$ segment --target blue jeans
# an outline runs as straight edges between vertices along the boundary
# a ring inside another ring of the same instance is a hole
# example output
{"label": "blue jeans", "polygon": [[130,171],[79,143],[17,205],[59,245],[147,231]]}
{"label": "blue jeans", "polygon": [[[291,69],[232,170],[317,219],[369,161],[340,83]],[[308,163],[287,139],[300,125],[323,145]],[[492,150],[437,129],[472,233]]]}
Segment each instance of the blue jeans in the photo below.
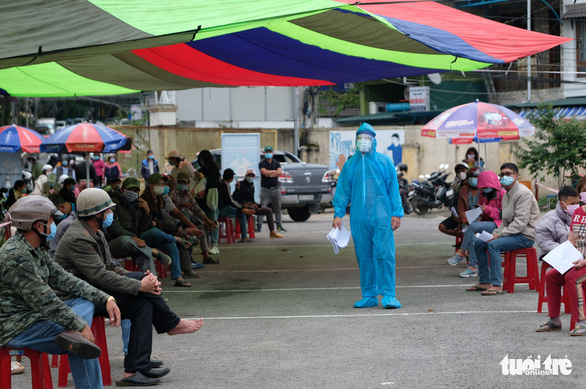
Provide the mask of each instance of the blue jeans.
{"label": "blue jeans", "polygon": [[474,237],[475,234],[484,231],[491,233],[497,228],[496,223],[488,221],[482,222],[474,222],[470,224],[467,230],[464,234],[461,246],[461,250],[469,250],[469,267],[476,268],[477,260],[475,249],[475,245],[478,239]]}
{"label": "blue jeans", "polygon": [[229,218],[237,218],[239,222],[241,235],[242,240],[247,238],[247,222],[246,215],[239,210],[231,206],[226,206],[220,209],[219,216]]}
{"label": "blue jeans", "polygon": [[[42,320],[34,323],[24,331],[19,334],[9,341],[6,346],[11,348],[20,349],[26,348],[54,355],[67,353],[55,343],[54,337],[60,333],[69,329],[49,320]],[[71,371],[76,389],[97,388],[103,388],[101,371],[98,359],[83,359],[68,353]],[[76,314],[82,318],[89,324],[92,322],[94,311],[94,304],[81,298],[77,298],[64,301]]]}
{"label": "blue jeans", "polygon": [[[475,247],[478,261],[479,277],[479,283],[484,284],[489,284],[496,286],[502,285],[502,263],[501,252],[511,251],[517,249],[533,247],[534,241],[521,235],[512,235],[492,240],[489,243],[477,240]],[[489,266],[489,256],[490,258],[490,269]]]}
{"label": "blue jeans", "polygon": [[153,247],[162,251],[171,257],[172,261],[171,266],[171,278],[176,279],[182,277],[181,269],[179,252],[175,242],[175,237],[160,230],[159,228],[154,227],[142,233],[140,238],[144,240],[149,247]]}
{"label": "blue jeans", "polygon": [[[216,228],[211,231],[210,230],[211,243],[217,245],[219,241],[219,228]],[[217,220],[219,216],[219,209],[217,209],[213,211],[211,210],[206,210],[205,213],[208,218],[213,221],[217,221]]]}

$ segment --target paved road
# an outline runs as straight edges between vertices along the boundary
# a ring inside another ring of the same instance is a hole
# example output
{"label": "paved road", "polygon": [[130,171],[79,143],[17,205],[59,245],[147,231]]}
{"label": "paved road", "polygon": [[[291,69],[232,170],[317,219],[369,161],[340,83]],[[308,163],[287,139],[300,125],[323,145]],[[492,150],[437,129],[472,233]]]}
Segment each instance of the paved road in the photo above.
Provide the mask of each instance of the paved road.
{"label": "paved road", "polygon": [[[424,217],[407,216],[397,234],[397,294],[404,307],[398,310],[385,310],[381,308],[353,309],[351,304],[360,298],[359,272],[352,248],[343,249],[336,257],[325,236],[331,227],[332,211],[322,215],[313,215],[306,223],[294,223],[286,216],[286,239],[269,239],[266,227],[255,243],[221,245],[220,265],[207,265],[192,288],[174,288],[168,279],[164,280],[165,292],[173,309],[183,317],[204,318],[206,325],[196,334],[171,337],[164,335],[155,335],[153,357],[161,359],[173,370],[158,387],[165,388],[409,388],[443,387],[448,388],[533,388],[549,386],[573,388],[584,385],[585,339],[572,337],[568,335],[569,316],[563,316],[564,331],[556,333],[535,333],[534,328],[546,321],[546,314],[536,314],[537,294],[525,285],[518,286],[514,294],[486,297],[463,290],[478,279],[461,279],[456,276],[464,267],[451,267],[444,262],[453,252],[453,240],[437,232],[437,225],[448,213],[434,212]],[[503,375],[500,363],[507,356],[512,359],[541,358],[542,363],[550,353],[552,358],[568,358],[574,368],[570,375],[534,376]],[[113,377],[121,378],[123,372],[120,329],[107,329]],[[30,372],[14,378],[16,388],[30,387]]]}

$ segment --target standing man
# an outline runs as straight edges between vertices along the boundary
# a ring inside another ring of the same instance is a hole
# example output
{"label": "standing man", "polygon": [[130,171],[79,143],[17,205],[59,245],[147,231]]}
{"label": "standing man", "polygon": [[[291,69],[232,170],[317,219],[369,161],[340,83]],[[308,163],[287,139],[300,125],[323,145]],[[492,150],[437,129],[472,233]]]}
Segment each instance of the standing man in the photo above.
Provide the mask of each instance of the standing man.
{"label": "standing man", "polygon": [[42,174],[43,168],[43,164],[37,160],[39,159],[39,154],[29,154],[28,159],[30,165],[31,171],[31,173],[33,181],[36,181],[38,177]]}
{"label": "standing man", "polygon": [[144,178],[145,182],[147,181],[149,176],[155,173],[159,173],[159,167],[158,162],[155,158],[152,150],[147,150],[147,158],[142,161],[141,168],[141,176]]}
{"label": "standing man", "polygon": [[360,270],[360,278],[362,298],[354,304],[355,309],[378,306],[378,295],[382,295],[382,305],[386,308],[401,308],[400,302],[396,299],[395,288],[395,248],[393,231],[400,227],[403,210],[395,167],[391,158],[376,151],[375,130],[367,123],[362,123],[356,134],[356,154],[345,163],[340,175],[333,202],[335,210],[334,220],[332,224],[334,228],[341,228],[347,205],[350,203],[351,229]]}
{"label": "standing man", "polygon": [[518,183],[518,167],[512,163],[504,163],[500,170],[500,182],[506,191],[502,201],[502,222],[498,228],[493,231],[493,238],[487,242],[478,240],[475,245],[475,249],[478,261],[479,283],[467,289],[467,291],[481,291],[484,296],[502,295],[502,263],[501,252],[532,247],[535,242],[535,230],[540,218],[539,206],[532,192],[525,185]]}
{"label": "standing man", "polygon": [[[281,203],[281,196],[278,178],[282,172],[281,166],[279,162],[273,159],[273,148],[270,146],[266,146],[264,150],[265,159],[259,163],[259,169],[261,173],[261,190],[260,194],[261,202],[261,207],[267,207],[269,203],[272,203],[278,231],[286,232],[286,229],[282,226]],[[258,214],[257,219],[257,231],[260,232],[264,216]]]}
{"label": "standing man", "polygon": [[[50,258],[45,249],[46,245],[56,233],[53,218],[61,214],[49,199],[42,196],[29,196],[16,202],[9,210],[12,225],[17,228],[16,234],[6,242],[0,250],[0,321],[0,345],[18,349],[26,348],[50,354],[63,354],[67,352],[75,387],[80,388],[103,388],[100,367],[97,357],[102,353],[99,347],[93,344],[94,339],[89,324],[92,320],[95,306],[103,307],[110,319],[110,326],[117,326],[120,322],[120,312],[113,297],[93,287],[64,270]],[[56,296],[55,290],[68,293],[72,298],[62,301]]]}

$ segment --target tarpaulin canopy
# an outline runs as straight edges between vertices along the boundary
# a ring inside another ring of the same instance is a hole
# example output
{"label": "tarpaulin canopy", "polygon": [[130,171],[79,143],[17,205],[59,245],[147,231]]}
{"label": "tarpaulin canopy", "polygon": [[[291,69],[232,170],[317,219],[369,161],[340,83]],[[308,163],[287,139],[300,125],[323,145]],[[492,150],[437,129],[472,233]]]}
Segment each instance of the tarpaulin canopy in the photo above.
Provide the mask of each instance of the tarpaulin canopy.
{"label": "tarpaulin canopy", "polygon": [[237,0],[176,0],[169,2],[154,0],[56,0],[49,2],[38,0],[23,0],[2,6],[3,25],[0,34],[0,89],[13,96],[55,97],[60,96],[119,94],[148,90],[171,90],[211,86],[282,86],[327,85],[456,70],[467,71],[482,68],[494,63],[505,63],[549,49],[570,39],[528,31],[485,19],[433,2],[395,2],[335,0],[259,0],[246,2]]}

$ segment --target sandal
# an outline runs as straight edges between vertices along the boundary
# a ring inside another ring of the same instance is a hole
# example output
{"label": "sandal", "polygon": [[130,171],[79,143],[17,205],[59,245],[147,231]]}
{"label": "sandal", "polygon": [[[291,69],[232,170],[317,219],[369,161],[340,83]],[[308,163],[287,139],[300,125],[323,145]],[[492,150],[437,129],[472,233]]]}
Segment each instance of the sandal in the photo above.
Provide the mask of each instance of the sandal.
{"label": "sandal", "polygon": [[177,287],[191,287],[192,285],[182,278],[180,277],[176,279],[175,282],[174,286]]}
{"label": "sandal", "polygon": [[219,260],[215,259],[211,257],[209,257],[205,259],[203,261],[204,264],[219,264]]}
{"label": "sandal", "polygon": [[183,274],[186,278],[188,276],[196,278],[201,278],[201,275],[197,273],[193,270],[190,270],[183,272]]}
{"label": "sandal", "polygon": [[189,240],[181,238],[180,242],[178,242],[182,249],[188,250],[192,245],[192,244]]}
{"label": "sandal", "polygon": [[548,321],[535,330],[537,332],[546,332],[561,331],[562,327],[560,324],[559,326],[550,321]]}
{"label": "sandal", "polygon": [[483,292],[488,290],[487,288],[483,288],[476,285],[475,285],[466,289],[466,291],[478,291]]}
{"label": "sandal", "polygon": [[500,291],[496,289],[488,289],[482,292],[481,293],[482,296],[491,296],[502,295],[503,293],[503,291]]}
{"label": "sandal", "polygon": [[571,336],[586,336],[586,326],[583,326],[579,324],[576,324],[574,328],[570,333]]}

